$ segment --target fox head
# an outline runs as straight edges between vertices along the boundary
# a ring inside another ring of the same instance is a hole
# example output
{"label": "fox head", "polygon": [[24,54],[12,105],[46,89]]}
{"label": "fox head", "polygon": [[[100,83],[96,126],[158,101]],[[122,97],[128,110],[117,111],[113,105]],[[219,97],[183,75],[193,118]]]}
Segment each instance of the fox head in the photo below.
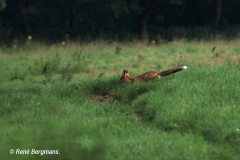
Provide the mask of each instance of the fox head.
{"label": "fox head", "polygon": [[122,75],[118,83],[124,83],[122,82],[128,83],[132,83],[133,82],[133,78],[129,76],[131,75],[128,74],[128,71],[124,69],[122,73]]}

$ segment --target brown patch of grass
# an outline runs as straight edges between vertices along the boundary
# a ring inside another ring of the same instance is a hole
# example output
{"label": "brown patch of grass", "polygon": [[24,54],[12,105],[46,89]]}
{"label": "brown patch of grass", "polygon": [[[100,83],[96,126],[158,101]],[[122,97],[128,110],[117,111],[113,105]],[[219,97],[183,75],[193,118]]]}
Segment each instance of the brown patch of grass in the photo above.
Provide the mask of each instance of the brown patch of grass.
{"label": "brown patch of grass", "polygon": [[88,98],[91,100],[99,102],[104,102],[111,103],[115,101],[111,95],[110,94],[107,94],[103,95],[92,95]]}

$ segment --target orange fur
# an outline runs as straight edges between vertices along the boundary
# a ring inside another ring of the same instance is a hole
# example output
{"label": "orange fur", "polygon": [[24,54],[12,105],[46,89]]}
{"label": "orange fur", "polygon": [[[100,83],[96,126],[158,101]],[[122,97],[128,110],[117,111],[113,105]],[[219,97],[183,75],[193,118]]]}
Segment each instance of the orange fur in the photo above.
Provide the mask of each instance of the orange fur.
{"label": "orange fur", "polygon": [[184,69],[187,69],[187,66],[181,66],[183,67],[178,67],[174,68],[164,71],[160,72],[154,71],[149,71],[142,74],[136,77],[131,77],[128,72],[128,71],[124,69],[121,77],[119,81],[119,83],[123,83],[123,82],[127,83],[131,83],[145,81],[149,81],[153,79],[158,79],[159,76],[167,76],[180,71]]}

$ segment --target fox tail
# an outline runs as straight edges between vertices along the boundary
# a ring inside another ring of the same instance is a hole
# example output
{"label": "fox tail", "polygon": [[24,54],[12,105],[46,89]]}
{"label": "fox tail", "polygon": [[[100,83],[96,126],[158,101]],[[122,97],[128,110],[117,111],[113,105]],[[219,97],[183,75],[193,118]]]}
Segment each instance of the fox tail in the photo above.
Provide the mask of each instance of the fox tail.
{"label": "fox tail", "polygon": [[180,66],[182,67],[178,67],[166,70],[166,71],[159,72],[159,75],[162,76],[167,76],[180,71],[188,68],[186,67],[188,66]]}

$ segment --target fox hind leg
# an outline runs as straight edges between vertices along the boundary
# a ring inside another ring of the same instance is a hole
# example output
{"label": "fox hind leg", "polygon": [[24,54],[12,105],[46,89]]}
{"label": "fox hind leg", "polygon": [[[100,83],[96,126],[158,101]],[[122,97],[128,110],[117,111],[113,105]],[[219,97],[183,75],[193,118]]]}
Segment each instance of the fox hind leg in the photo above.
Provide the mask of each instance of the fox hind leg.
{"label": "fox hind leg", "polygon": [[155,77],[153,78],[156,80],[157,80],[161,77],[158,75]]}

